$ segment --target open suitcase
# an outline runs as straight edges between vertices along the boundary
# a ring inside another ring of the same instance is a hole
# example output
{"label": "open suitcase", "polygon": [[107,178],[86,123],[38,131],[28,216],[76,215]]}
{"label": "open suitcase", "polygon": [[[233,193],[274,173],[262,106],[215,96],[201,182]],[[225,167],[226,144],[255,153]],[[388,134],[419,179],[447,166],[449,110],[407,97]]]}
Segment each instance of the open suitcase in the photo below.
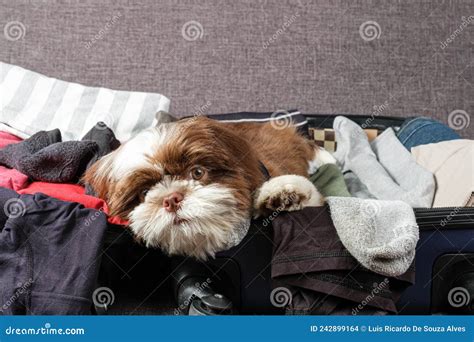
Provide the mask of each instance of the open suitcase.
{"label": "open suitcase", "polygon": [[[122,289],[123,293],[140,292],[142,286],[148,286],[155,291],[167,291],[165,295],[170,298],[168,314],[214,314],[218,313],[259,314],[282,314],[283,310],[272,305],[270,299],[272,288],[271,274],[272,236],[271,226],[264,226],[259,220],[253,221],[249,233],[239,245],[217,255],[215,259],[204,264],[182,258],[167,258],[158,251],[149,251],[133,243],[133,238],[120,227],[111,226],[104,249],[113,254],[114,258],[103,258],[100,277],[101,285]],[[474,314],[473,300],[474,296],[474,208],[434,208],[432,209],[416,209],[415,213],[420,230],[420,235],[415,262],[416,274],[416,284],[405,290],[397,304],[399,314]],[[386,127],[399,127],[405,119],[400,118],[346,115],[345,116],[371,130],[383,131]],[[331,128],[335,115],[306,115],[310,129]],[[137,264],[142,264],[143,268],[132,276],[125,270],[138,269]],[[136,309],[132,309],[133,313],[139,314],[156,312]],[[155,270],[164,276],[155,277]],[[124,281],[124,273],[129,280]]]}

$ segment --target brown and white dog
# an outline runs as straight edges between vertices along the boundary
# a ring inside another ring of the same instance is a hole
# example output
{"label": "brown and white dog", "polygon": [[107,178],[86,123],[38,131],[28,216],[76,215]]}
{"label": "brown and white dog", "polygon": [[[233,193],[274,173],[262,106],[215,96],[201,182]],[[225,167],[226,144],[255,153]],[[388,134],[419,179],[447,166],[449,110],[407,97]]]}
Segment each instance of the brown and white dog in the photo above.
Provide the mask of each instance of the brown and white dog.
{"label": "brown and white dog", "polygon": [[279,127],[271,124],[245,123],[224,123],[202,117],[189,119],[160,125],[142,132],[115,151],[101,159],[88,170],[84,179],[109,206],[111,214],[130,220],[130,227],[137,237],[150,247],[159,247],[170,254],[188,255],[203,259],[229,247],[242,239],[242,229],[236,229],[247,223],[251,216],[258,216],[273,210],[297,210],[307,206],[322,206],[323,198],[307,177],[321,165],[335,160],[328,152],[319,149],[310,141],[299,135],[293,127]]}

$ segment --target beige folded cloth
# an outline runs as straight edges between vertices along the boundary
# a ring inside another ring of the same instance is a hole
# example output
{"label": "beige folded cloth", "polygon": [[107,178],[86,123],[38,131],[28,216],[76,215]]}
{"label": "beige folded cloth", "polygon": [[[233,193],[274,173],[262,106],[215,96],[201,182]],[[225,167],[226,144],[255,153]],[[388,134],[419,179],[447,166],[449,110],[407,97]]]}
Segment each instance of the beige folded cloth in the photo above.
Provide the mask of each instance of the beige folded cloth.
{"label": "beige folded cloth", "polygon": [[426,169],[433,173],[436,179],[437,187],[433,203],[433,207],[461,207],[473,205],[472,195],[474,191],[474,140],[459,139],[455,140],[417,146],[412,148],[411,152],[417,162]]}

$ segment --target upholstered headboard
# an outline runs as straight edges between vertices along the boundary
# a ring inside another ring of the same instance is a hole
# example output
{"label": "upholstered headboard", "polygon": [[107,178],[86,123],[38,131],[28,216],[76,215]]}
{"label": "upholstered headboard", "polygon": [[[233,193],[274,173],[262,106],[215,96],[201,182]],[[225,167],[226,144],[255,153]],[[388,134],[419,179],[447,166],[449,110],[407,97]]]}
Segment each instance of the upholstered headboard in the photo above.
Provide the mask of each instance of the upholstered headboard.
{"label": "upholstered headboard", "polygon": [[[457,1],[287,1],[254,0],[240,1],[124,1],[0,0],[0,22],[3,34],[0,38],[0,60],[68,81],[125,90],[156,91],[171,98],[171,112],[180,115],[197,112],[218,113],[252,110],[270,111],[282,108],[297,108],[306,113],[339,114],[343,113],[392,115],[397,116],[426,115],[453,124],[454,115],[471,121],[474,111],[474,48],[473,44],[474,20],[474,4],[471,0]],[[459,130],[464,137],[474,138],[472,122]]]}

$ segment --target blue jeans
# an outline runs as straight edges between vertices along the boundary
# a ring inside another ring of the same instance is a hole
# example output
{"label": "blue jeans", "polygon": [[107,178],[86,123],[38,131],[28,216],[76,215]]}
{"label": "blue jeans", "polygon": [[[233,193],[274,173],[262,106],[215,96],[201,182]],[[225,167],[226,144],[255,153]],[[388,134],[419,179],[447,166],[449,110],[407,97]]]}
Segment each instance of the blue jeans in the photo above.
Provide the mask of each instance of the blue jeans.
{"label": "blue jeans", "polygon": [[450,140],[461,139],[461,137],[452,129],[443,123],[424,117],[407,118],[397,132],[397,136],[403,145],[410,151],[412,147],[427,144]]}

